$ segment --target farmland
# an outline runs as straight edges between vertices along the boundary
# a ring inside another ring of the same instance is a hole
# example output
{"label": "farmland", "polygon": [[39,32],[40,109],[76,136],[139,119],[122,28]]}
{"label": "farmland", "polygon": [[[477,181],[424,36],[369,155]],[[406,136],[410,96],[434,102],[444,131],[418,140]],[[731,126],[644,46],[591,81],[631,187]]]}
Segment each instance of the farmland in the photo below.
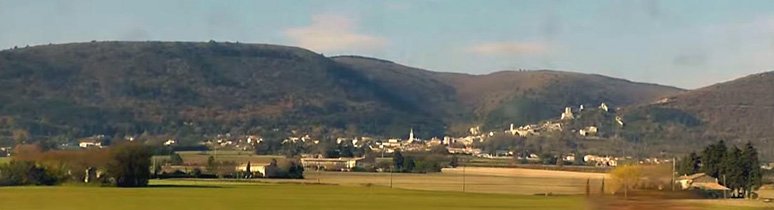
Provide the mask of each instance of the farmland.
{"label": "farmland", "polygon": [[218,161],[234,162],[241,163],[251,162],[254,163],[269,163],[273,159],[284,159],[284,156],[275,156],[255,155],[251,152],[245,151],[190,151],[186,152],[177,152],[182,157],[186,164],[205,165],[207,161],[207,159],[211,156],[215,157]]}
{"label": "farmland", "polygon": [[[672,202],[640,200],[625,201],[613,199],[600,202],[594,199],[588,200],[582,196],[548,196],[514,195],[393,189],[379,186],[341,186],[325,184],[289,184],[203,180],[152,180],[149,188],[123,188],[83,186],[35,187],[8,187],[0,188],[0,209],[28,210],[37,209],[79,210],[84,209],[112,209],[116,210],[133,209],[159,210],[206,209],[286,209],[290,210],[327,209],[400,209],[406,210],[417,209],[538,209],[621,209],[622,205],[629,207],[623,209],[669,209],[752,210],[763,209],[750,206],[719,202],[694,201],[686,202]],[[46,198],[46,202],[40,202],[42,198]]]}
{"label": "farmland", "polygon": [[[156,187],[126,189],[103,187],[65,186],[59,187],[14,187],[0,188],[1,208],[18,210],[41,209],[77,210],[84,209],[111,209],[118,210],[127,209],[166,210],[191,209],[314,209],[479,209],[584,209],[584,198],[571,196],[553,197],[500,195],[402,190],[383,187],[366,187],[319,185],[240,183],[195,181],[154,181],[150,184]],[[40,198],[45,198],[47,202],[40,202]]]}
{"label": "farmland", "polygon": [[394,188],[421,190],[448,191],[463,191],[463,180],[466,192],[491,193],[529,195],[545,193],[571,195],[585,194],[586,179],[591,179],[591,187],[595,189],[595,193],[599,192],[602,177],[606,174],[522,169],[511,169],[489,168],[470,167],[465,170],[464,179],[461,168],[451,169],[445,169],[443,173],[415,174],[396,173],[391,175],[386,173],[323,172],[307,171],[305,182],[316,182],[345,185],[365,185],[369,184],[387,186],[391,183]]}

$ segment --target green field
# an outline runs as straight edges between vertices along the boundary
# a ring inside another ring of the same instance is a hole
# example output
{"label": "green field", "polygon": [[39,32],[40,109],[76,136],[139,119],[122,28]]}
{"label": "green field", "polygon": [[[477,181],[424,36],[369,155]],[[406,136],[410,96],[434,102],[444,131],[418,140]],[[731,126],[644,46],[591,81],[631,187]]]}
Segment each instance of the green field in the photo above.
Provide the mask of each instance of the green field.
{"label": "green field", "polygon": [[227,209],[282,209],[286,210],[335,209],[399,209],[403,210],[416,209],[420,210],[439,209],[447,210],[460,209],[585,209],[584,198],[576,196],[565,196],[553,197],[485,194],[403,190],[380,187],[362,187],[327,185],[236,183],[200,181],[155,181],[151,183],[156,187],[127,189],[104,187],[65,186],[55,187],[8,187],[0,188],[0,209],[26,210],[53,209],[65,210],[106,209],[118,210],[125,209],[161,210],[206,209],[212,210]]}
{"label": "green field", "polygon": [[2,164],[7,163],[11,161],[11,158],[9,157],[0,157],[0,164]]}

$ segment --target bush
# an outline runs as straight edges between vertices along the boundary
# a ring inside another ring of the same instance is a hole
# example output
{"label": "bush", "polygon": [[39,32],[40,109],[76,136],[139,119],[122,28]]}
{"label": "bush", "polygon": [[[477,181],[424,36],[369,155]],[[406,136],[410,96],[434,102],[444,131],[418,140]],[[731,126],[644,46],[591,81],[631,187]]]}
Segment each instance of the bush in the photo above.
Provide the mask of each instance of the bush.
{"label": "bush", "polygon": [[110,152],[110,161],[108,164],[108,173],[114,180],[117,187],[142,187],[147,186],[150,175],[151,155],[150,149],[148,147],[135,143],[125,143],[112,148]]}
{"label": "bush", "polygon": [[46,168],[36,165],[35,162],[29,161],[15,161],[15,160],[0,166],[0,186],[32,185],[54,185],[59,183],[64,180],[64,176],[53,172],[52,170],[46,170]]}
{"label": "bush", "polygon": [[266,167],[266,173],[263,177],[270,178],[280,178],[301,179],[305,178],[303,177],[304,170],[303,166],[292,161],[284,161],[280,163],[275,159],[272,159],[271,163]]}

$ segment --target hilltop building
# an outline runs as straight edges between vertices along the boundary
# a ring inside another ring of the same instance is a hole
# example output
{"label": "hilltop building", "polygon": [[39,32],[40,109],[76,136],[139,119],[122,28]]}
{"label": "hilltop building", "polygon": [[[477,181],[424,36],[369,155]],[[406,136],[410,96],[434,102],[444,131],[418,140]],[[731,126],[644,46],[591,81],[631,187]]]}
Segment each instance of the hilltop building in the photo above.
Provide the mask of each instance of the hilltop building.
{"label": "hilltop building", "polygon": [[575,118],[571,107],[566,107],[564,112],[561,115],[561,120],[570,120]]}
{"label": "hilltop building", "polygon": [[610,111],[609,110],[608,106],[604,103],[601,103],[601,104],[598,108],[606,112]]}
{"label": "hilltop building", "polygon": [[596,136],[598,132],[598,128],[595,126],[589,126],[585,128],[579,130],[579,134],[582,136]]}

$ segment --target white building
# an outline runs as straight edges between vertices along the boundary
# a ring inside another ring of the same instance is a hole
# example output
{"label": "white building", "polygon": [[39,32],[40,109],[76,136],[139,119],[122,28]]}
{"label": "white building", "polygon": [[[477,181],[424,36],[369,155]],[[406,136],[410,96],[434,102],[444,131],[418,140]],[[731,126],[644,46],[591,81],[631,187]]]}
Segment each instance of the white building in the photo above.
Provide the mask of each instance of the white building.
{"label": "white building", "polygon": [[87,140],[83,140],[79,142],[79,147],[84,148],[88,148],[93,147],[102,148],[101,142],[102,141],[93,139],[89,139]]}
{"label": "white building", "polygon": [[604,110],[602,111],[608,112],[609,110],[608,106],[604,103],[600,103],[602,104],[599,106],[599,109]]}
{"label": "white building", "polygon": [[596,136],[598,131],[598,128],[595,126],[589,126],[585,128],[579,130],[579,134],[582,136]]}
{"label": "white building", "polygon": [[574,119],[574,115],[571,107],[566,107],[564,112],[561,115],[561,120],[569,120]]}

